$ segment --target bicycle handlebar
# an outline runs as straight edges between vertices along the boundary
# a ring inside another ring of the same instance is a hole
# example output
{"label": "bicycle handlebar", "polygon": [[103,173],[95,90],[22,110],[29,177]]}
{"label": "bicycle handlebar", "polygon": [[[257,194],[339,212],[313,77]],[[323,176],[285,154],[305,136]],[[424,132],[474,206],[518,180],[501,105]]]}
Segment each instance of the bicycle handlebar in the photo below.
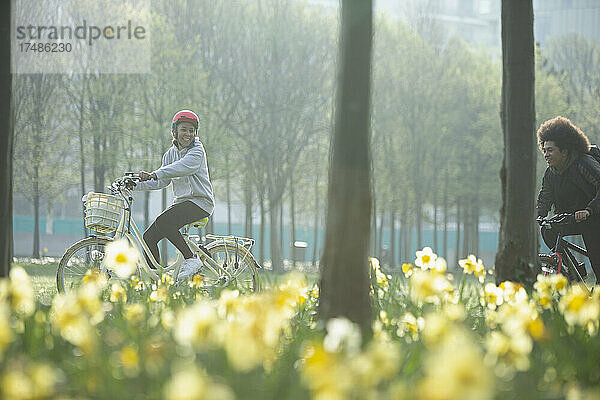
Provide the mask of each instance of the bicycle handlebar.
{"label": "bicycle handlebar", "polygon": [[541,226],[551,227],[551,225],[565,225],[570,224],[575,222],[575,217],[574,213],[563,213],[548,217],[544,217],[538,216],[535,221]]}

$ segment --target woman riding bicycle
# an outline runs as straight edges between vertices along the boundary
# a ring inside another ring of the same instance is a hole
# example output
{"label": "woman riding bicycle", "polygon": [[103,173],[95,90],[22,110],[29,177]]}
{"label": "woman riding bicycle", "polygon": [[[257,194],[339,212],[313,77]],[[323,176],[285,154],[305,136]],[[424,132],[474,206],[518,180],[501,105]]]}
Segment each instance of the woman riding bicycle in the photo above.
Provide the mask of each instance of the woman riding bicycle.
{"label": "woman riding bicycle", "polygon": [[[196,136],[199,124],[199,118],[195,113],[189,110],[181,110],[174,115],[171,125],[171,131],[173,138],[173,146],[168,149],[163,156],[161,167],[152,172],[140,171],[139,176],[141,182],[135,186],[134,190],[155,190],[164,188],[173,182],[174,199],[173,204],[161,213],[145,231],[143,237],[155,260],[159,261],[159,251],[157,243],[165,237],[183,254],[184,260],[177,277],[178,282],[199,272],[203,263],[195,256],[185,241],[179,230],[183,226],[211,215],[214,209],[214,197],[208,169],[205,151],[203,145]],[[153,264],[148,260],[149,265]]]}
{"label": "woman riding bicycle", "polygon": [[[537,202],[537,210],[538,216],[545,217],[553,206],[556,213],[574,213],[576,222],[560,228],[562,235],[582,235],[598,284],[600,279],[600,165],[596,159],[588,154],[590,143],[585,134],[568,119],[558,116],[542,124],[537,132],[538,143],[548,165],[544,175]],[[558,233],[555,229],[542,228],[542,237],[547,246],[551,249],[555,245]]]}

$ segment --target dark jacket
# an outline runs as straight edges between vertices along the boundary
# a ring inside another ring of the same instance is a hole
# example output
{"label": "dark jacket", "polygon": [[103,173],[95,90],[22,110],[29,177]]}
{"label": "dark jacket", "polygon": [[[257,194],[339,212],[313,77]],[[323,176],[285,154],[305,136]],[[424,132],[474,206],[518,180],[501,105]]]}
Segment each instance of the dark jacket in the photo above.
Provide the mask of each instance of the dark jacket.
{"label": "dark jacket", "polygon": [[537,206],[537,212],[538,216],[546,216],[553,205],[555,213],[572,212],[587,209],[591,215],[600,215],[600,163],[589,154],[582,154],[565,170],[560,173],[551,168],[547,168],[543,177],[541,190],[538,195]]}

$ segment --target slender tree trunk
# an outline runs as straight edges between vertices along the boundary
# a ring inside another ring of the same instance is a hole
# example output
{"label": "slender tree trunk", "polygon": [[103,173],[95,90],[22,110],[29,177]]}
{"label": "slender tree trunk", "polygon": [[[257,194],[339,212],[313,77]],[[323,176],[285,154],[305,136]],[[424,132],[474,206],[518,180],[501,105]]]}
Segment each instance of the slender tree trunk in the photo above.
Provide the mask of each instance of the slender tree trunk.
{"label": "slender tree trunk", "polygon": [[227,208],[227,217],[228,235],[232,235],[231,216],[231,190],[230,185],[231,187],[230,177],[229,158],[229,154],[227,151],[225,154],[226,183]]}
{"label": "slender tree trunk", "polygon": [[340,57],[337,98],[336,119],[331,150],[327,220],[324,252],[322,261],[319,310],[321,319],[326,320],[335,317],[345,317],[358,324],[367,337],[371,331],[371,306],[369,296],[370,286],[367,261],[372,204],[371,193],[370,118],[371,43],[372,39],[372,2],[368,0],[341,0],[341,26]]}
{"label": "slender tree trunk", "polygon": [[433,207],[434,211],[433,220],[433,245],[436,253],[439,251],[438,244],[438,195],[437,178],[437,174],[434,175],[433,192]]}
{"label": "slender tree trunk", "polygon": [[473,214],[473,250],[475,254],[479,255],[479,221],[480,217],[479,212],[479,199],[477,194],[474,199]]}
{"label": "slender tree trunk", "polygon": [[448,173],[446,169],[444,183],[443,206],[443,253],[445,258],[448,259],[448,216],[449,212],[448,199]]}
{"label": "slender tree trunk", "polygon": [[419,250],[423,248],[422,237],[422,214],[423,216],[422,209],[422,199],[421,192],[419,188],[417,188],[415,199],[416,199],[415,208],[416,212],[415,217],[415,221],[417,232],[417,247]]}
{"label": "slender tree trunk", "polygon": [[253,229],[252,223],[253,225],[252,204],[252,189],[250,181],[247,173],[244,182],[244,188],[245,210],[245,236],[251,238]]}
{"label": "slender tree trunk", "polygon": [[[259,234],[260,240],[260,251],[259,255],[260,265],[264,265],[265,256],[264,252],[265,244],[265,225],[266,221],[265,214],[264,197],[261,193],[260,198],[260,236]],[[273,266],[270,267],[273,269]]]}
{"label": "slender tree trunk", "polygon": [[284,224],[283,211],[283,197],[282,197],[279,203],[278,209],[279,211],[279,252],[282,262],[282,272],[284,269],[283,261],[285,258],[285,254],[286,252],[284,248],[285,236]]}
{"label": "slender tree trunk", "polygon": [[[82,197],[86,194],[85,189],[85,163],[84,140],[85,142],[84,133],[84,112],[85,90],[86,86],[84,82],[83,86],[84,90],[80,98],[79,107],[80,113],[78,134],[79,140],[80,166],[80,173],[81,193]],[[85,226],[85,207],[82,201],[82,214],[83,218],[82,220],[83,236],[84,238],[88,236],[87,230]]]}
{"label": "slender tree trunk", "polygon": [[383,252],[383,228],[384,224],[385,212],[382,208],[378,229],[377,251],[377,257],[383,262],[382,258]]}
{"label": "slender tree trunk", "polygon": [[460,240],[461,232],[460,228],[461,216],[461,212],[460,199],[457,198],[457,202],[456,207],[457,207],[456,222],[456,236],[455,257],[455,261],[454,266],[458,265],[458,261],[460,257],[459,252],[460,254]]}
{"label": "slender tree trunk", "polygon": [[313,235],[313,247],[312,262],[312,266],[315,267],[317,261],[319,241],[318,235],[319,231],[319,215],[320,213],[319,204],[318,176],[315,180],[315,207],[314,212]]}
{"label": "slender tree trunk", "polygon": [[370,237],[371,235],[369,250],[369,254],[373,256],[377,255],[377,239],[378,241],[377,232],[377,197],[375,192],[373,195],[373,201],[371,227],[371,232]]}
{"label": "slender tree trunk", "polygon": [[0,117],[0,150],[3,154],[0,158],[0,277],[8,276],[9,271],[13,256],[13,220],[12,210],[13,204],[12,191],[13,187],[12,182],[13,136],[13,106],[11,64],[11,40],[12,36],[11,29],[11,1],[3,1],[0,6],[0,15],[2,19],[0,26],[0,52],[4,61],[0,62],[0,82],[2,93],[0,97]]}
{"label": "slender tree trunk", "polygon": [[34,170],[34,183],[33,181],[34,189],[33,201],[34,213],[34,232],[33,243],[32,258],[39,258],[40,254],[40,245],[39,216],[40,199],[39,188],[39,167],[35,165]]}
{"label": "slender tree trunk", "polygon": [[390,213],[390,244],[389,259],[389,263],[390,267],[394,267],[396,265],[395,256],[395,211],[392,210]]}
{"label": "slender tree trunk", "polygon": [[405,237],[404,248],[404,253],[406,258],[408,262],[413,262],[412,255],[415,253],[411,253],[412,249],[413,224],[411,218],[407,216],[406,223]]}
{"label": "slender tree trunk", "polygon": [[503,75],[501,117],[504,141],[504,155],[501,173],[502,194],[503,202],[500,214],[501,225],[499,235],[499,244],[495,262],[497,283],[507,280],[530,280],[533,276],[531,267],[536,261],[537,240],[534,229],[535,181],[535,148],[535,126],[534,79],[535,75],[534,58],[533,11],[532,0],[502,0],[502,29]]}
{"label": "slender tree trunk", "polygon": [[398,241],[398,256],[399,264],[403,264],[405,261],[406,254],[404,251],[404,243],[406,232],[406,207],[404,204],[400,217],[400,225]]}
{"label": "slender tree trunk", "polygon": [[471,209],[470,198],[467,198],[465,202],[466,207],[464,209],[463,216],[463,233],[462,254],[466,257],[470,252],[471,230],[471,226],[470,219]]}
{"label": "slender tree trunk", "polygon": [[[315,171],[316,169],[314,184],[314,193],[315,203],[314,212],[313,241],[313,245],[312,266],[315,267],[316,265],[318,253],[318,245],[319,241],[318,237],[319,227],[320,203],[319,192],[319,159],[317,156],[315,164]],[[318,147],[317,152],[318,154]]]}
{"label": "slender tree trunk", "polygon": [[279,227],[279,204],[270,201],[269,204],[270,232],[270,252],[272,267],[274,272],[283,272],[280,252]]}
{"label": "slender tree trunk", "polygon": [[[295,224],[295,215],[294,192],[294,186],[293,175],[290,175],[290,211],[291,233],[291,237],[292,249],[294,249],[296,241]],[[291,260],[292,258],[292,265],[295,270],[296,267],[296,261],[294,256],[294,252],[292,250]]]}

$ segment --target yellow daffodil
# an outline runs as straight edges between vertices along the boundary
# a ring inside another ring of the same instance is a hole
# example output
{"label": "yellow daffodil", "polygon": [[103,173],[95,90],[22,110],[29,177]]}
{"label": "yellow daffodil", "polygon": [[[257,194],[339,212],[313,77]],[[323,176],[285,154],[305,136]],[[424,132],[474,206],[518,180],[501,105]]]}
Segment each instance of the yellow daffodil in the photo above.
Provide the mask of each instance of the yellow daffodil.
{"label": "yellow daffodil", "polygon": [[520,332],[509,335],[497,331],[493,331],[488,334],[485,344],[488,354],[488,359],[490,363],[500,362],[507,367],[522,371],[528,370],[530,366],[529,355],[533,347],[533,343],[529,335]]}
{"label": "yellow daffodil", "polygon": [[416,318],[411,312],[406,312],[400,321],[397,331],[397,335],[401,337],[407,337],[410,341],[414,341],[418,340],[419,336],[419,332],[423,329],[424,324],[424,320],[422,317]]}
{"label": "yellow daffodil", "polygon": [[205,374],[199,370],[194,365],[186,368],[183,368],[175,373],[167,383],[164,388],[164,398],[167,400],[202,400],[206,399],[208,394],[211,390],[210,383]]}
{"label": "yellow daffodil", "polygon": [[361,335],[359,327],[346,318],[332,318],[326,324],[327,333],[323,341],[323,345],[326,351],[331,352],[329,353],[344,351],[349,354],[353,354],[359,351],[361,343]]}
{"label": "yellow daffodil", "polygon": [[504,302],[513,303],[520,303],[523,301],[528,299],[527,293],[523,287],[522,284],[509,281],[503,281],[499,286],[503,291]]}
{"label": "yellow daffodil", "polygon": [[125,304],[123,311],[123,316],[125,319],[133,324],[137,324],[145,320],[145,313],[146,309],[142,304],[136,303]]}
{"label": "yellow daffodil", "polygon": [[33,384],[31,380],[24,371],[17,369],[8,369],[0,379],[0,390],[1,398],[6,399],[23,400],[32,399],[34,391]]}
{"label": "yellow daffodil", "polygon": [[486,274],[485,268],[481,259],[478,259],[472,254],[465,259],[459,260],[459,265],[463,270],[464,274],[474,274],[479,280],[482,284],[484,282]]}
{"label": "yellow daffodil", "polygon": [[31,316],[35,310],[35,296],[31,280],[25,269],[19,266],[15,266],[10,269],[8,281],[7,279],[0,280],[0,301],[6,300],[14,312],[23,316]]}
{"label": "yellow daffodil", "polygon": [[153,290],[150,295],[149,298],[152,302],[165,302],[168,298],[168,288],[165,286],[159,286],[159,287]]}
{"label": "yellow daffodil", "polygon": [[344,362],[343,354],[327,352],[320,342],[307,345],[302,355],[302,363],[301,374],[310,389],[313,399],[321,399],[344,400],[348,398],[353,385],[352,376],[350,372],[348,363]]}
{"label": "yellow daffodil", "polygon": [[434,274],[427,271],[416,270],[410,282],[412,296],[419,302],[438,304],[447,300],[454,289],[452,285],[444,275]]}
{"label": "yellow daffodil", "polygon": [[127,301],[127,294],[124,288],[119,284],[118,283],[114,283],[111,287],[110,301],[114,303],[119,302],[126,303]]}
{"label": "yellow daffodil", "polygon": [[493,398],[494,388],[494,377],[490,370],[484,363],[483,353],[469,333],[463,329],[456,329],[448,336],[425,357],[424,364],[425,377],[417,384],[415,398],[424,399],[486,399]]}
{"label": "yellow daffodil", "polygon": [[405,277],[407,278],[411,277],[414,271],[414,267],[413,264],[409,263],[403,263],[402,266],[402,271]]}
{"label": "yellow daffodil", "polygon": [[216,331],[219,320],[217,314],[216,303],[213,301],[205,300],[196,303],[181,310],[177,315],[173,332],[176,341],[182,345],[203,348],[215,344],[218,338]]}
{"label": "yellow daffodil", "polygon": [[121,364],[126,372],[130,376],[136,376],[138,372],[139,368],[139,358],[138,351],[134,347],[130,346],[124,346],[119,352],[118,356]]}
{"label": "yellow daffodil", "polygon": [[568,280],[567,279],[564,275],[560,274],[552,274],[550,278],[553,289],[561,293],[564,293],[566,289],[568,284]]}
{"label": "yellow daffodil", "polygon": [[89,354],[94,350],[96,343],[96,333],[91,322],[91,319],[84,306],[79,300],[73,292],[69,294],[59,294],[54,297],[51,310],[51,323],[60,333],[64,339],[79,347],[85,353]]}
{"label": "yellow daffodil", "polygon": [[485,300],[485,304],[491,309],[496,309],[496,307],[502,304],[504,299],[503,298],[503,290],[495,285],[494,283],[487,283],[484,288]]}
{"label": "yellow daffodil", "polygon": [[590,323],[596,323],[600,315],[600,303],[597,297],[591,296],[584,284],[577,283],[570,286],[565,295],[561,297],[559,304],[559,309],[568,324],[572,326],[577,325],[586,326]]}
{"label": "yellow daffodil", "polygon": [[416,258],[414,262],[415,266],[419,267],[423,270],[427,270],[433,266],[437,258],[437,254],[433,253],[432,249],[429,247],[425,247],[421,250],[416,252]]}
{"label": "yellow daffodil", "polygon": [[128,241],[124,238],[109,243],[106,247],[106,254],[104,262],[106,268],[115,272],[120,278],[129,278],[137,269],[137,262],[139,258],[139,252],[134,248],[130,246]]}

